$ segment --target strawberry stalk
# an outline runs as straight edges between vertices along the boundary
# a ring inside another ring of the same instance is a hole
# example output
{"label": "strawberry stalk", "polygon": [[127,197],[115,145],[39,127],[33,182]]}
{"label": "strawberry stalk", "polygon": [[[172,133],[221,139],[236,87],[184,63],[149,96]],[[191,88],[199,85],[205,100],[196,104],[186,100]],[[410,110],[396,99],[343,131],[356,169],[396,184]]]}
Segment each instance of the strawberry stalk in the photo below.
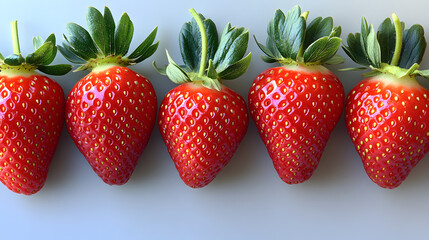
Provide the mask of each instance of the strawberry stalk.
{"label": "strawberry stalk", "polygon": [[17,55],[21,56],[19,40],[18,33],[17,20],[11,22],[12,41],[13,47],[13,53]]}
{"label": "strawberry stalk", "polygon": [[395,66],[398,65],[399,60],[400,58],[402,46],[402,36],[403,36],[401,24],[398,17],[394,12],[392,15],[392,17],[395,29],[396,40],[395,45],[395,50],[392,58],[391,65]]}
{"label": "strawberry stalk", "polygon": [[206,30],[202,21],[201,18],[196,11],[193,8],[189,10],[192,15],[197,23],[200,31],[201,37],[201,42],[202,40],[201,47],[202,45],[201,54],[200,67],[198,75],[199,77],[203,77],[205,72],[206,66],[205,67],[207,56],[207,37]]}
{"label": "strawberry stalk", "polygon": [[[10,23],[11,29],[12,42],[13,50],[13,54],[11,55],[17,63],[21,63],[24,62],[24,59],[21,54],[19,40],[18,33],[17,20],[15,20]],[[30,67],[30,71],[34,70],[33,67]],[[10,68],[11,71],[14,68]]]}

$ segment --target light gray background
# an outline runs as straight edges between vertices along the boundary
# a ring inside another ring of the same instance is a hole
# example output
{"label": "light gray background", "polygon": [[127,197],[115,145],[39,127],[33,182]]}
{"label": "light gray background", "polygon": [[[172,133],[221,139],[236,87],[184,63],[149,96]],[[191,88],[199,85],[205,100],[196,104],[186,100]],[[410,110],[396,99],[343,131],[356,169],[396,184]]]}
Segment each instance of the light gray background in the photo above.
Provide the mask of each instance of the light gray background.
{"label": "light gray background", "polygon": [[[82,156],[64,129],[45,187],[37,194],[29,197],[13,193],[1,184],[0,189],[0,239],[133,239],[377,239],[427,239],[429,232],[428,222],[429,218],[429,160],[426,156],[397,190],[382,189],[369,180],[346,132],[343,116],[331,137],[319,166],[311,179],[303,184],[290,186],[281,181],[274,169],[264,146],[257,133],[255,126],[251,121],[247,134],[234,157],[213,182],[203,189],[191,189],[181,181],[162,141],[157,127],[129,182],[123,186],[110,187],[99,179]],[[149,78],[155,87],[159,103],[167,92],[175,86],[166,77],[158,75],[150,64],[155,59],[159,65],[166,63],[165,48],[180,63],[178,34],[182,24],[192,18],[187,9],[192,7],[213,20],[221,31],[228,21],[234,25],[247,27],[261,42],[265,42],[266,27],[277,7],[285,11],[299,3],[303,10],[310,10],[309,20],[319,16],[334,16],[334,23],[343,27],[343,37],[349,33],[359,31],[361,16],[366,16],[369,22],[377,25],[394,11],[409,26],[417,22],[429,29],[428,3],[424,1],[405,1],[401,0],[381,1],[371,0],[349,1],[330,0],[318,1],[247,1],[243,0],[191,1],[43,1],[2,1],[0,20],[0,52],[6,56],[12,52],[9,22],[18,18],[22,52],[26,54],[32,50],[31,37],[39,34],[45,38],[53,31],[61,42],[66,22],[75,22],[86,26],[85,17],[88,5],[101,9],[106,5],[110,7],[116,20],[126,10],[135,24],[134,49],[155,26],[159,26],[160,47],[154,56],[131,68]],[[253,79],[262,71],[272,65],[265,64],[260,59],[261,52],[252,38],[248,44],[253,57],[249,71],[237,80],[224,83],[246,98]],[[347,94],[361,78],[359,72],[337,72],[338,68],[356,66],[350,60],[346,63],[332,68],[344,85]],[[67,94],[78,80],[86,74],[81,72],[54,78],[61,84]],[[421,65],[428,66],[429,60],[426,56]],[[55,61],[61,63],[65,61],[61,55]],[[341,49],[338,54],[345,55]]]}

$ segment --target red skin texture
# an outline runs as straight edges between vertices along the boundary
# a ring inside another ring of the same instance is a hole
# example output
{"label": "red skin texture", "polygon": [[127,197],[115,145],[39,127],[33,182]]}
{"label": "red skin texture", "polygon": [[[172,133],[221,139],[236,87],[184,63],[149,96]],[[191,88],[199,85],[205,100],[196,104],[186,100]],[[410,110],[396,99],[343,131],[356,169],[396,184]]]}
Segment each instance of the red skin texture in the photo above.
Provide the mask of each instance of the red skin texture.
{"label": "red skin texture", "polygon": [[228,164],[247,131],[248,123],[248,112],[244,100],[241,96],[223,85],[220,92],[214,89],[206,88],[199,84],[195,83],[185,83],[171,90],[162,101],[158,118],[158,122],[160,131],[169,153],[184,183],[193,188],[200,188],[205,186],[213,180],[222,168]]}
{"label": "red skin texture", "polygon": [[64,122],[64,93],[61,86],[46,76],[36,74],[26,77],[15,76],[11,77],[0,75],[0,181],[14,192],[29,195],[36,193],[44,186],[52,159],[55,153]]}
{"label": "red skin texture", "polygon": [[250,112],[262,140],[266,146],[275,168],[281,179],[288,184],[295,184],[303,182],[310,178],[317,167],[320,159],[331,133],[339,120],[344,106],[344,92],[342,84],[334,74],[322,67],[317,67],[324,70],[315,72],[304,69],[293,69],[285,67],[269,68],[256,77],[249,91],[248,99]]}
{"label": "red skin texture", "polygon": [[67,128],[74,142],[98,176],[106,183],[110,185],[121,185],[126,183],[134,170],[138,160],[147,144],[154,126],[156,118],[157,99],[152,85],[146,78],[125,67],[115,66],[99,72],[91,72],[76,84],[68,96],[66,104],[66,122]]}
{"label": "red skin texture", "polygon": [[429,118],[428,114],[429,110],[428,101],[429,91],[419,85],[411,88],[396,84],[384,84],[382,80],[375,77],[363,81],[352,89],[347,98],[346,105],[346,124],[348,132],[362,160],[365,170],[372,181],[384,188],[397,188],[405,179],[411,170],[424,156],[428,152]]}

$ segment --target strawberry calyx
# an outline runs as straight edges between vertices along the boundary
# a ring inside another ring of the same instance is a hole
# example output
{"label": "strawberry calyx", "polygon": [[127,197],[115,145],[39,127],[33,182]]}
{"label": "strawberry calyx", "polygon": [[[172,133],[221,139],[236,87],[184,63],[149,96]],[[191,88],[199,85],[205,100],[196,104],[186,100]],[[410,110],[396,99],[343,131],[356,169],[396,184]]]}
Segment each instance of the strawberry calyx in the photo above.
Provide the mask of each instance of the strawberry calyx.
{"label": "strawberry calyx", "polygon": [[323,74],[327,74],[330,72],[327,68],[322,65],[310,65],[297,63],[297,64],[282,65],[283,68],[287,70],[292,71],[311,74],[311,73],[316,74],[318,73]]}
{"label": "strawberry calyx", "polygon": [[170,80],[177,84],[189,82],[199,83],[203,86],[212,89],[221,90],[221,80],[231,80],[239,77],[246,72],[250,64],[251,58],[251,53],[244,57],[247,49],[249,35],[248,30],[241,27],[231,27],[230,23],[227,24],[219,40],[216,26],[212,20],[205,18],[202,14],[198,14],[194,9],[189,9],[194,18],[190,22],[186,22],[183,26],[180,33],[180,49],[184,65],[178,65],[171,57],[167,50],[166,53],[169,64],[159,68],[154,61],[153,66],[160,74],[168,76]]}
{"label": "strawberry calyx", "polygon": [[354,34],[350,33],[347,38],[347,45],[344,45],[343,48],[347,55],[355,62],[363,66],[360,67],[340,69],[344,71],[353,70],[362,70],[369,69],[370,71],[362,75],[368,77],[384,74],[393,76],[398,79],[408,77],[422,76],[429,79],[429,70],[419,70],[419,64],[422,60],[425,49],[427,44],[424,35],[424,30],[422,26],[418,24],[412,25],[409,29],[405,29],[405,23],[400,21],[396,14],[392,13],[392,19],[386,18],[380,25],[376,32],[372,24],[368,25],[367,20],[363,17],[361,23],[361,32]]}
{"label": "strawberry calyx", "polygon": [[55,44],[56,39],[54,34],[51,34],[45,41],[39,36],[33,38],[33,44],[35,52],[29,54],[24,58],[21,53],[20,49],[17,24],[17,20],[11,22],[13,53],[5,58],[1,53],[0,56],[0,71],[3,75],[14,76],[29,76],[35,74],[36,69],[48,75],[63,75],[67,73],[71,70],[71,65],[66,64],[50,65],[55,58],[57,51]]}
{"label": "strawberry calyx", "polygon": [[282,65],[309,65],[336,64],[342,63],[345,59],[335,53],[340,48],[341,40],[341,26],[334,27],[332,17],[328,17],[324,18],[320,17],[316,18],[307,25],[308,12],[301,13],[301,8],[296,6],[284,14],[279,8],[275,13],[267,28],[267,35],[266,45],[259,43],[254,35],[254,38],[259,48],[263,51],[265,55],[261,56],[262,60],[268,63],[272,63],[276,62]]}
{"label": "strawberry calyx", "polygon": [[132,39],[134,31],[134,26],[127,13],[123,13],[119,21],[116,25],[109,7],[104,7],[104,15],[94,7],[89,7],[87,13],[87,19],[88,31],[81,26],[75,23],[68,23],[66,27],[68,35],[63,35],[64,39],[63,43],[58,48],[62,55],[71,62],[80,66],[75,71],[99,69],[108,66],[119,66],[126,67],[141,62],[154,54],[158,47],[159,41],[154,43],[157,32],[157,26],[146,38],[131,54],[127,55]]}
{"label": "strawberry calyx", "polygon": [[101,57],[97,59],[91,59],[85,64],[86,69],[92,69],[93,72],[97,72],[109,68],[113,66],[120,66],[124,67],[135,64],[136,63],[132,63],[129,59],[121,57],[122,56],[108,56],[106,57]]}

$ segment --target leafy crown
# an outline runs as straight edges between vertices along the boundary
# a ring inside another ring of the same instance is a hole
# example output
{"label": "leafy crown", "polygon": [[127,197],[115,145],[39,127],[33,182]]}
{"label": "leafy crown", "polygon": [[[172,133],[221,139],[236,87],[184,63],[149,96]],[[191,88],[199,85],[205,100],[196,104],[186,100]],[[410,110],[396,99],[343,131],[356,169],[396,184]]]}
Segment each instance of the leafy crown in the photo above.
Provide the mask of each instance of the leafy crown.
{"label": "leafy crown", "polygon": [[255,39],[259,47],[266,55],[261,57],[264,61],[269,63],[278,62],[284,65],[301,63],[300,64],[316,65],[325,64],[338,64],[344,61],[343,57],[336,55],[341,43],[341,26],[334,27],[332,17],[317,17],[307,25],[307,20],[308,12],[301,13],[301,8],[296,6],[284,14],[281,10],[277,10],[274,15],[267,28],[267,35],[266,46],[260,43]]}
{"label": "leafy crown", "polygon": [[344,45],[343,48],[347,55],[355,62],[363,66],[362,67],[352,68],[347,68],[342,70],[358,70],[371,69],[363,76],[373,76],[382,73],[387,73],[392,74],[399,78],[405,76],[419,75],[424,77],[429,78],[429,70],[418,70],[421,61],[427,44],[424,35],[424,30],[422,26],[418,24],[412,25],[409,29],[405,29],[405,22],[400,22],[396,14],[392,14],[392,19],[386,18],[380,25],[376,32],[372,24],[368,26],[367,20],[363,17],[361,23],[361,33],[349,34],[347,40],[347,45]]}
{"label": "leafy crown", "polygon": [[194,18],[190,22],[186,22],[181,29],[179,38],[181,54],[184,64],[180,66],[174,62],[167,51],[168,65],[159,69],[154,62],[153,64],[159,73],[166,75],[175,83],[179,84],[187,82],[201,82],[203,86],[220,90],[221,87],[220,80],[229,80],[237,78],[246,72],[250,64],[251,58],[250,52],[245,58],[249,36],[248,30],[241,27],[233,27],[228,23],[224,29],[219,41],[219,38],[216,26],[212,20],[204,18],[202,14],[196,13],[194,9],[190,10]]}
{"label": "leafy crown", "polygon": [[145,40],[129,55],[125,56],[128,53],[134,31],[134,26],[127,13],[124,12],[116,26],[111,12],[108,7],[104,7],[104,15],[95,8],[89,6],[87,14],[87,23],[89,32],[78,24],[74,23],[68,23],[66,27],[68,35],[64,35],[64,39],[62,46],[58,46],[59,51],[63,54],[66,59],[73,63],[80,65],[75,71],[88,69],[92,69],[98,66],[106,64],[114,64],[126,66],[138,63],[151,56],[157,49],[159,42],[153,43],[155,39],[157,31],[157,27],[153,30]]}
{"label": "leafy crown", "polygon": [[5,58],[0,52],[0,70],[11,69],[18,67],[24,67],[20,69],[25,69],[38,70],[46,74],[53,75],[63,75],[67,73],[71,70],[71,65],[66,64],[50,65],[56,57],[57,50],[56,43],[56,39],[54,34],[49,35],[45,41],[39,36],[33,38],[33,45],[35,52],[29,54],[24,58],[20,51],[19,41],[18,36],[17,21],[13,21],[11,24],[12,33],[13,49],[13,53]]}

